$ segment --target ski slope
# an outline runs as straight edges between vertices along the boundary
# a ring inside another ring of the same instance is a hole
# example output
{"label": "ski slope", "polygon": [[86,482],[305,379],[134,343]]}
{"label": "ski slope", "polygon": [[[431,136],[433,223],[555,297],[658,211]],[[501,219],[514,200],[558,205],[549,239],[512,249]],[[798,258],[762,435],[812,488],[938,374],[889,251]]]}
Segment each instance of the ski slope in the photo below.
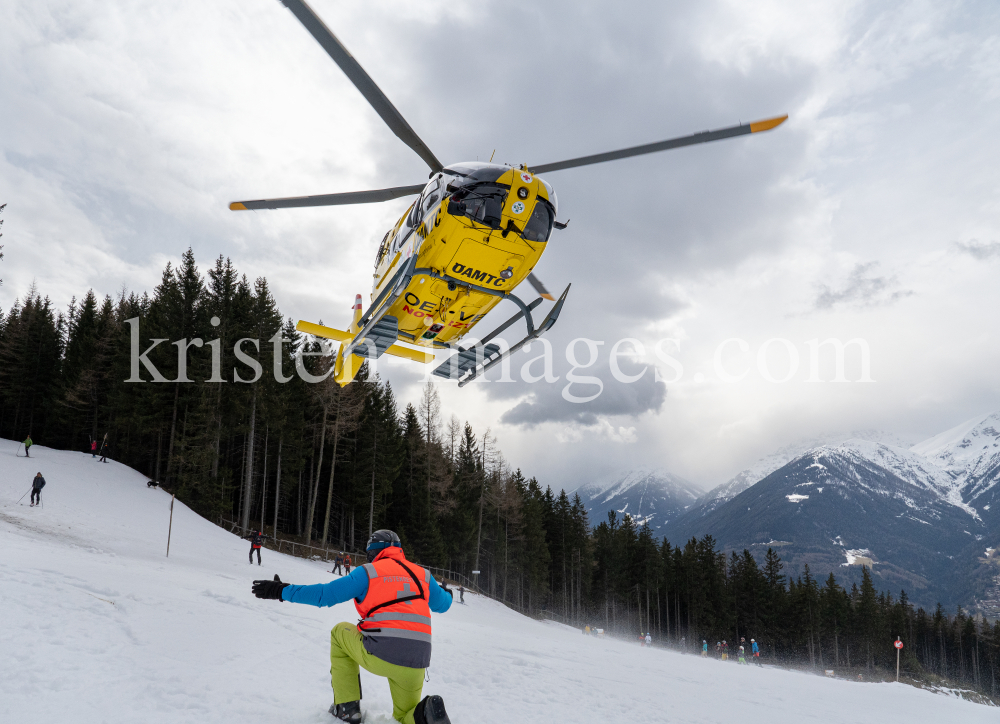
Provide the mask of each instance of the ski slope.
{"label": "ski slope", "polygon": [[[312,583],[330,580],[324,564],[263,551],[263,567],[247,564],[248,543],[207,522],[180,503],[175,504],[170,557],[165,557],[170,495],[146,488],[146,478],[117,463],[101,464],[87,454],[32,447],[32,459],[15,458],[16,443],[0,439],[0,722],[149,723],[330,724],[329,630],[337,621],[358,619],[350,603],[328,609],[254,599],[250,581],[278,573],[287,582]],[[997,709],[897,684],[861,684],[772,668],[743,667],[614,640],[585,637],[572,628],[527,619],[490,600],[468,595],[467,602],[434,619],[434,659],[424,691],[443,695],[453,724],[529,722],[637,722],[801,724],[808,722],[997,722]],[[368,724],[392,722],[387,684],[361,671]],[[46,477],[42,508],[16,504],[38,470]]]}

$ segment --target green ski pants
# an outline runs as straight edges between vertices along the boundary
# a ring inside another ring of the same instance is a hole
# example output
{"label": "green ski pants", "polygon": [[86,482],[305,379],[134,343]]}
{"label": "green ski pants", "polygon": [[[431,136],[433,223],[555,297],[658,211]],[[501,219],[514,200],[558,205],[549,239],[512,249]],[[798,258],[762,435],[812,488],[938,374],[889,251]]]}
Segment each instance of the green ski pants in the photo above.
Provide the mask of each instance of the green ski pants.
{"label": "green ski pants", "polygon": [[391,664],[368,653],[363,644],[362,635],[355,625],[342,621],[331,630],[331,680],[336,704],[361,700],[359,666],[371,673],[388,679],[393,706],[393,718],[404,724],[414,724],[414,710],[421,699],[425,670]]}

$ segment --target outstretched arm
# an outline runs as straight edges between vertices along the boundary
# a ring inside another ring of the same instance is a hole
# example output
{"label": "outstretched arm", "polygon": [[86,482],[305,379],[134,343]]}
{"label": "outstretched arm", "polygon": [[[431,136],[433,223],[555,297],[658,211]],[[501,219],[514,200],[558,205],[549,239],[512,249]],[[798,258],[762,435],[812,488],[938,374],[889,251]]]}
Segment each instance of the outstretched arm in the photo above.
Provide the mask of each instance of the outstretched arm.
{"label": "outstretched arm", "polygon": [[[279,596],[273,596],[279,600],[305,604],[321,607],[329,607],[353,599],[362,600],[368,591],[368,580],[367,571],[363,568],[358,568],[348,576],[342,577],[325,584],[303,585],[291,585],[285,584],[279,592]],[[260,596],[257,592],[257,583],[255,580],[254,593],[260,597],[268,598],[272,596]]]}
{"label": "outstretched arm", "polygon": [[442,588],[432,576],[430,581],[429,602],[429,606],[432,612],[439,613],[443,613],[450,609],[453,598],[450,590],[446,588]]}

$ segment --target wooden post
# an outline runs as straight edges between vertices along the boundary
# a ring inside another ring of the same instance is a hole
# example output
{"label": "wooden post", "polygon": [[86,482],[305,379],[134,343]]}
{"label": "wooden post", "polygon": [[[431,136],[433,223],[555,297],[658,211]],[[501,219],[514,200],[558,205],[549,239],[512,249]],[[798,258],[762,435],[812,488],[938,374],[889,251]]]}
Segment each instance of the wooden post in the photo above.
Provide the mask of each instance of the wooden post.
{"label": "wooden post", "polygon": [[168,532],[168,539],[167,546],[166,557],[169,557],[169,553],[170,541],[172,529],[172,514],[174,502],[174,495],[172,495],[171,499]]}

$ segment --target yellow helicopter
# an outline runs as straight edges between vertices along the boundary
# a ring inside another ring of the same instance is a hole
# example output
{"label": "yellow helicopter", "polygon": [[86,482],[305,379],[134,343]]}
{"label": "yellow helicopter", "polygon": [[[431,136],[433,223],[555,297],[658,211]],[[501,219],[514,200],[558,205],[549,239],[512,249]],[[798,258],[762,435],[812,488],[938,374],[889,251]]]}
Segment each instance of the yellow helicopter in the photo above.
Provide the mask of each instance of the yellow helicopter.
{"label": "yellow helicopter", "polygon": [[[765,131],[782,124],[786,116],[548,164],[514,167],[489,163],[460,163],[444,167],[346,48],[303,0],[281,0],[344,72],[392,131],[425,161],[432,171],[427,184],[356,192],[232,202],[230,210],[254,210],[383,202],[412,195],[420,196],[385,235],[377,252],[370,307],[362,311],[361,294],[356,297],[352,322],[346,332],[299,320],[297,330],[341,343],[334,367],[334,378],[342,387],[353,380],[365,359],[379,359],[384,353],[425,363],[435,360],[433,354],[398,342],[456,352],[433,372],[464,386],[553,327],[568,295],[569,285],[555,300],[532,271],[546,248],[553,229],[566,229],[566,224],[556,221],[558,203],[554,189],[540,174]],[[457,343],[504,298],[519,308],[514,315],[467,349]],[[528,331],[523,340],[504,350],[492,340],[523,317]],[[541,296],[527,304],[512,292],[525,279]],[[531,315],[544,298],[555,302],[539,325]]]}

